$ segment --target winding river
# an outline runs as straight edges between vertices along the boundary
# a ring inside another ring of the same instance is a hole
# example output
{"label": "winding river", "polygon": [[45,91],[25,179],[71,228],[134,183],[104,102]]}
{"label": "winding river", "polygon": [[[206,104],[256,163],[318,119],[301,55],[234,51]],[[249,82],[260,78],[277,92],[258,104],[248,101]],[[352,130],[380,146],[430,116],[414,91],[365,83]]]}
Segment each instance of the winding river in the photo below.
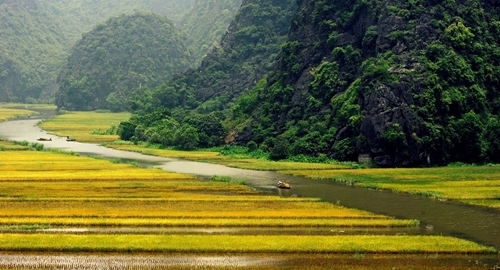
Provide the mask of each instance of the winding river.
{"label": "winding river", "polygon": [[[329,202],[391,216],[398,218],[417,219],[423,224],[417,233],[449,235],[471,240],[500,249],[500,211],[496,210],[470,206],[459,203],[447,201],[443,202],[423,197],[386,191],[379,191],[343,185],[332,181],[310,179],[279,174],[272,172],[265,172],[237,169],[219,165],[150,156],[141,154],[110,149],[99,145],[74,142],[68,142],[63,138],[48,134],[37,126],[38,121],[47,115],[4,122],[0,123],[0,136],[9,140],[36,142],[38,137],[51,137],[53,141],[41,142],[48,148],[57,148],[77,152],[83,155],[93,155],[117,159],[132,160],[146,166],[160,167],[166,170],[183,173],[188,173],[206,177],[214,175],[224,175],[239,179],[245,179],[249,185],[269,193],[278,193],[283,196],[317,197]],[[290,182],[294,188],[288,190],[278,190],[272,185],[280,180]],[[425,229],[428,224],[432,225],[432,230]]]}

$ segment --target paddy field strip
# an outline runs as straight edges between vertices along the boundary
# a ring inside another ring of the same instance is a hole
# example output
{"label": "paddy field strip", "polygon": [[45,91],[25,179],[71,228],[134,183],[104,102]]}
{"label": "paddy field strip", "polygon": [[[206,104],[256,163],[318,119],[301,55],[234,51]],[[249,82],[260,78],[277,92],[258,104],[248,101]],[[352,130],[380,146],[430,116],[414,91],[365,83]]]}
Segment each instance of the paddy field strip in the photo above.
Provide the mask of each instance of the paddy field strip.
{"label": "paddy field strip", "polygon": [[110,134],[105,134],[113,125],[116,129],[120,122],[126,120],[130,117],[130,113],[116,113],[94,112],[67,112],[67,113],[59,115],[41,123],[40,127],[52,134],[64,137],[68,136],[81,142],[98,143],[100,144],[112,142],[118,140],[118,135]]}
{"label": "paddy field strip", "polygon": [[2,108],[0,105],[0,121],[3,121],[8,120],[13,118],[22,117],[26,117],[32,115],[33,113],[32,111],[19,109],[14,109]]}
{"label": "paddy field strip", "polygon": [[150,149],[135,145],[123,144],[110,144],[107,146],[120,150],[140,152],[147,154],[168,157],[182,158],[190,160],[210,162],[243,169],[275,171],[278,173],[350,183],[360,187],[390,190],[394,191],[420,195],[439,199],[452,200],[474,205],[500,209],[500,165],[481,166],[422,168],[405,169],[401,168],[391,169],[370,168],[354,169],[347,165],[339,164],[329,164],[286,162],[279,162],[251,159],[233,159],[219,155],[215,152],[187,152],[159,149]]}
{"label": "paddy field strip", "polygon": [[38,113],[32,110],[36,109],[40,109],[49,110],[57,108],[53,105],[39,104],[29,104],[31,105],[12,103],[0,103],[0,121],[3,121],[15,118],[23,117],[27,117]]}
{"label": "paddy field strip", "polygon": [[447,254],[468,253],[481,253],[492,252],[492,250],[481,245],[459,239],[441,236],[373,236],[368,235],[352,236],[289,236],[285,237],[269,235],[248,236],[236,235],[118,235],[85,235],[63,234],[0,234],[0,250],[23,251],[55,251],[89,252],[93,251],[108,252],[137,252],[222,253],[351,253],[359,252],[364,253],[437,253]]}
{"label": "paddy field strip", "polygon": [[[47,151],[3,151],[0,174],[0,252],[91,252],[108,253],[113,252],[182,253],[249,253],[253,254],[276,253],[305,253],[310,254],[363,252],[368,253],[427,253],[458,254],[493,253],[493,249],[468,241],[450,237],[410,235],[320,235],[297,235],[293,233],[284,236],[262,233],[247,235],[240,233],[210,233],[156,232],[134,234],[134,229],[147,228],[249,228],[271,229],[288,228],[304,229],[321,227],[330,230],[345,228],[406,228],[418,226],[418,221],[397,219],[360,210],[351,209],[310,198],[285,198],[262,194],[247,186],[235,183],[197,179],[193,176],[167,172],[157,169],[144,169],[125,164],[118,164],[105,160]],[[79,229],[103,227],[132,228],[128,233],[70,232],[59,232],[47,230],[60,228]]]}

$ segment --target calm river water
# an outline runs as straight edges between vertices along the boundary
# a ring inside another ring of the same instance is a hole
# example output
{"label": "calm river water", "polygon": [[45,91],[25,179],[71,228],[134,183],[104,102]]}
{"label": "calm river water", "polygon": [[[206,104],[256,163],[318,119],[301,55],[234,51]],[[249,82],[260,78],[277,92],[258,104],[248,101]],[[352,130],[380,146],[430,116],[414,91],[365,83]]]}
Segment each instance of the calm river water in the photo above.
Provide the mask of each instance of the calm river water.
{"label": "calm river water", "polygon": [[[500,211],[470,206],[453,202],[443,202],[418,196],[366,189],[343,185],[327,180],[318,180],[282,175],[272,172],[264,172],[236,169],[218,165],[149,156],[136,153],[114,150],[97,145],[74,142],[68,142],[63,138],[48,134],[37,126],[39,119],[33,118],[17,120],[0,123],[0,136],[10,140],[36,142],[38,137],[52,137],[52,141],[42,143],[48,148],[58,148],[77,152],[86,155],[92,155],[129,160],[133,160],[148,166],[156,166],[170,171],[193,174],[206,177],[214,175],[223,175],[238,179],[245,179],[249,185],[269,193],[278,193],[283,196],[316,197],[326,201],[399,218],[414,219],[420,220],[422,224],[420,233],[450,235],[471,240],[500,249]],[[273,185],[280,180],[292,183],[292,190],[278,190]],[[424,229],[427,224],[432,224],[433,230]]]}

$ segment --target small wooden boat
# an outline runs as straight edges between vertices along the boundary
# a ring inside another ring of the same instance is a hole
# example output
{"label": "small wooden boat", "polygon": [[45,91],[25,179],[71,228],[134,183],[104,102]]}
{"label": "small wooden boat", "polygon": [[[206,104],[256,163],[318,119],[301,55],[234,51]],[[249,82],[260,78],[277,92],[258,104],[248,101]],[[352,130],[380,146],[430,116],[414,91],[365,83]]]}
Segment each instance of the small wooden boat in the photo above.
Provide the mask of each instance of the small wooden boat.
{"label": "small wooden boat", "polygon": [[72,138],[71,139],[68,135],[66,141],[76,141],[76,139]]}
{"label": "small wooden boat", "polygon": [[285,189],[290,189],[291,187],[292,186],[288,183],[284,183],[286,182],[279,181],[276,185],[278,188]]}
{"label": "small wooden boat", "polygon": [[41,138],[36,139],[39,141],[52,141],[52,139],[50,138],[46,138],[41,137]]}

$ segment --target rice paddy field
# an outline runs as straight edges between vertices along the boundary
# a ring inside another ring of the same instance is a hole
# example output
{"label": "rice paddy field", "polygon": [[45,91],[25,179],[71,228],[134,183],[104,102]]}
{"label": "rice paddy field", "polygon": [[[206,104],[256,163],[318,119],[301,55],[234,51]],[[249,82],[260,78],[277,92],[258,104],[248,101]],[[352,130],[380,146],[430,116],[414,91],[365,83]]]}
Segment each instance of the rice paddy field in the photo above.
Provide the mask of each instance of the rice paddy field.
{"label": "rice paddy field", "polygon": [[10,107],[13,105],[8,105],[4,103],[0,103],[0,121],[3,121],[19,117],[27,117],[33,114],[34,112],[27,109],[22,109],[14,108]]}
{"label": "rice paddy field", "polygon": [[418,230],[419,221],[399,219],[324,202],[314,198],[281,197],[263,194],[236,181],[227,181],[198,179],[193,176],[168,172],[158,169],[149,169],[56,151],[30,151],[6,142],[0,142],[5,146],[1,152],[0,177],[0,269],[243,269],[346,269],[384,269],[395,267],[410,268],[427,264],[429,269],[463,269],[464,265],[472,269],[485,269],[487,264],[470,262],[489,254],[496,254],[496,250],[462,239],[436,235],[419,235]]}
{"label": "rice paddy field", "polygon": [[59,115],[41,123],[40,126],[45,130],[52,134],[65,137],[68,136],[81,142],[95,143],[102,144],[116,141],[119,137],[115,133],[116,129],[121,121],[127,120],[130,116],[130,113],[112,113],[93,111],[91,112],[69,112]]}

